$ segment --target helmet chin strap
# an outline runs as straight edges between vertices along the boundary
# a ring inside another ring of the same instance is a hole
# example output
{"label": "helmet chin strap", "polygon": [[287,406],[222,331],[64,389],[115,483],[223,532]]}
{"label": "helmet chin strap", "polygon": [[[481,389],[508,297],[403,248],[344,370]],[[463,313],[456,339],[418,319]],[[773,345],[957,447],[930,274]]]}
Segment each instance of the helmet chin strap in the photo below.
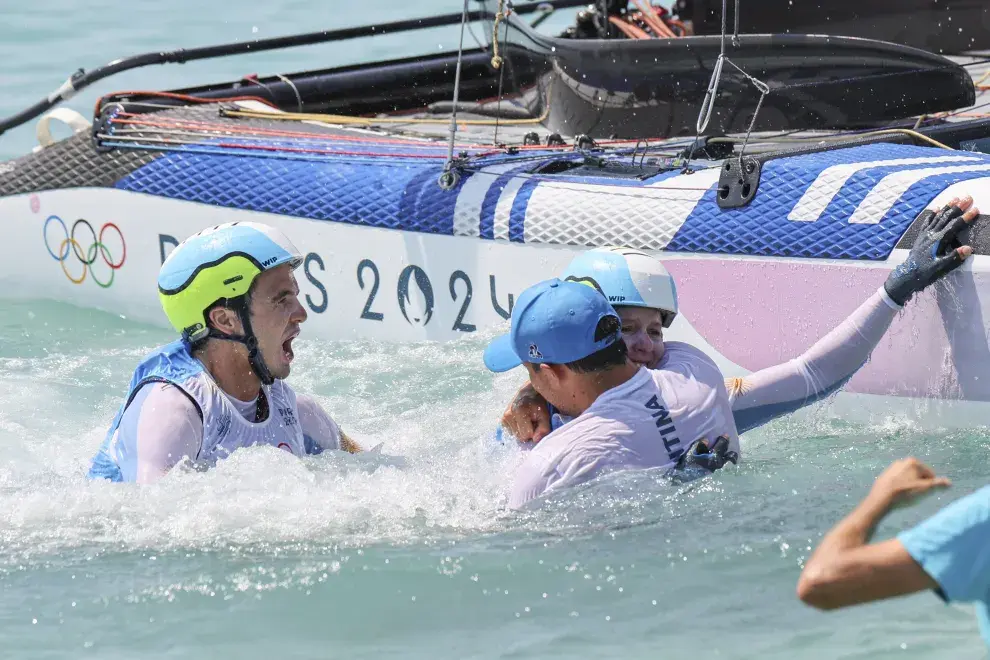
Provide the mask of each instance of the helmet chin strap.
{"label": "helmet chin strap", "polygon": [[244,335],[224,334],[211,327],[208,336],[237,342],[245,345],[248,351],[249,362],[255,374],[264,385],[271,385],[275,379],[262,358],[257,338],[252,330],[246,301],[243,297],[233,301],[231,307],[235,309],[242,323],[244,330]]}

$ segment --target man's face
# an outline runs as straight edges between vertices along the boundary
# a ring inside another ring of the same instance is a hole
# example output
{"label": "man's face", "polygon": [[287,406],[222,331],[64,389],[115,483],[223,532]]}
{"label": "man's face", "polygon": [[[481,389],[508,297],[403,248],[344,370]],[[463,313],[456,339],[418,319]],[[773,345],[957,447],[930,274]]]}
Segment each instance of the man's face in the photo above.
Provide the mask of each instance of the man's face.
{"label": "man's face", "polygon": [[570,415],[574,408],[574,395],[572,391],[574,380],[568,376],[573,375],[567,367],[560,365],[549,366],[530,363],[522,363],[529,373],[530,381],[536,391],[546,400],[563,413]]}
{"label": "man's face", "polygon": [[280,379],[286,378],[290,372],[290,365],[294,357],[292,342],[300,332],[300,324],[309,317],[298,297],[299,289],[291,268],[287,263],[276,268],[262,273],[256,280],[251,298],[250,315],[252,329],[257,339],[262,358],[273,376]]}

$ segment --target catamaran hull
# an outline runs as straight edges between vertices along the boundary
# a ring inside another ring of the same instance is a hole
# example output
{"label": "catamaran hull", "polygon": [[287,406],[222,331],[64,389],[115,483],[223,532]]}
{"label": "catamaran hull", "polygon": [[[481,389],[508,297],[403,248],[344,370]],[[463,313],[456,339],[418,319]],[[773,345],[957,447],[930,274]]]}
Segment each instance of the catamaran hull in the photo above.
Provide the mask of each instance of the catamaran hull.
{"label": "catamaran hull", "polygon": [[[156,281],[159,265],[180,240],[208,226],[231,221],[260,221],[282,228],[306,255],[297,277],[308,316],[303,336],[322,340],[477,341],[480,349],[484,339],[507,328],[512,303],[519,292],[534,282],[556,275],[582,247],[526,244],[350,225],[190,202],[113,189],[47,190],[0,199],[0,219],[4,220],[7,258],[0,262],[0,282],[6,297],[43,298],[106,311],[137,321],[168,326],[158,301]],[[707,350],[728,376],[741,375],[795,357],[847,316],[878,288],[907,252],[896,248],[885,262],[669,253],[654,250],[677,281],[681,314],[666,334],[669,339],[687,341]],[[877,421],[892,419],[934,428],[982,424],[990,410],[990,256],[976,255],[944,284],[914,299],[897,318],[867,365],[852,379],[833,406],[834,413]],[[990,178],[969,183],[979,202],[990,208]],[[939,206],[953,191],[949,188],[930,205]]]}

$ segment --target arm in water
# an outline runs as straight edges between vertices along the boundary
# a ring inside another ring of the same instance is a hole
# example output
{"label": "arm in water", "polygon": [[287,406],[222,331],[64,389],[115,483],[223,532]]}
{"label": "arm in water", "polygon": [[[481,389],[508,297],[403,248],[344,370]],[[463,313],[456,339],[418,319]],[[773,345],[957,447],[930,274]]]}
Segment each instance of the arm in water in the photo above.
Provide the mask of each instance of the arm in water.
{"label": "arm in water", "polygon": [[972,206],[972,198],[961,200],[954,200],[938,213],[927,211],[923,226],[906,261],[891,273],[884,285],[838,326],[796,359],[726,382],[738,431],[742,433],[825,398],[842,388],[866,361],[889,327],[895,315],[910,298],[960,265],[973,250],[967,245],[945,252],[961,229],[979,215],[978,209]]}
{"label": "arm in water", "polygon": [[342,450],[351,453],[357,453],[363,451],[361,447],[344,433],[326,411],[311,396],[299,394],[296,398],[300,424],[302,428],[307,454],[318,454],[328,450]]}
{"label": "arm in water", "polygon": [[[914,529],[886,541],[870,544],[869,540],[878,524],[891,510],[935,489],[950,486],[948,479],[938,478],[930,468],[914,458],[896,461],[876,481],[870,493],[850,514],[827,533],[806,564],[798,582],[797,593],[802,601],[819,609],[828,610],[909,594],[928,589],[939,589],[944,597],[962,601],[970,594],[986,595],[988,574],[984,568],[990,555],[990,547],[985,542],[990,526],[989,489],[985,489],[957,502]],[[966,584],[978,582],[971,590]]]}

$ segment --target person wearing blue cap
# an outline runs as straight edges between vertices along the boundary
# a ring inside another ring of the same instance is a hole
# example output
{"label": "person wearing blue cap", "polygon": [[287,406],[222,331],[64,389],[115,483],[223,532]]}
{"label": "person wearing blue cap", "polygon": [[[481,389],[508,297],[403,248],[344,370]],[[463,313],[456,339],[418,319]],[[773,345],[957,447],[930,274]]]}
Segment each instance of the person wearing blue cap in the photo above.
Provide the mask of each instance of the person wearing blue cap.
{"label": "person wearing blue cap", "polygon": [[534,285],[520,295],[512,311],[510,332],[495,339],[484,352],[484,362],[491,371],[502,372],[524,365],[534,388],[549,402],[572,419],[544,439],[526,455],[515,476],[509,498],[509,507],[518,508],[541,495],[587,481],[605,472],[624,469],[683,468],[694,464],[710,472],[738,458],[738,437],[725,396],[700,415],[690,411],[672,411],[680,416],[676,425],[666,401],[678,401],[675,392],[708,391],[725,386],[715,365],[706,372],[678,374],[649,370],[629,360],[618,314],[598,289],[586,284],[551,279]]}
{"label": "person wearing blue cap", "polygon": [[907,458],[894,463],[877,478],[869,493],[851,513],[826,534],[804,567],[797,586],[798,597],[805,603],[822,610],[831,610],[931,590],[946,603],[974,603],[979,627],[984,641],[990,646],[990,486],[986,486],[957,500],[929,518],[889,539],[874,543],[868,542],[878,524],[893,509],[910,503],[922,495],[951,486],[948,479],[938,477],[931,468],[914,458]]}
{"label": "person wearing blue cap", "polygon": [[[624,380],[625,372],[594,374],[600,381],[575,379],[554,360],[539,359],[545,346],[553,346],[554,359],[572,358],[593,348],[572,339],[586,330],[561,331],[560,320],[537,328],[529,317],[512,317],[512,333],[489,348],[488,367],[498,372],[525,362],[531,376],[503,417],[503,422],[518,440],[539,442],[522,468],[536,485],[524,493],[514,486],[511,502],[523,502],[543,491],[575,480],[567,475],[592,476],[607,467],[677,465],[683,456],[672,450],[665,464],[659,456],[639,454],[622,443],[648,431],[650,422],[663,434],[663,447],[687,452],[687,458],[711,470],[739,457],[739,434],[823,398],[838,389],[860,368],[886,331],[898,310],[913,296],[958,267],[973,252],[970,246],[958,246],[957,235],[979,215],[971,197],[953,201],[937,212],[926,210],[916,239],[904,263],[891,273],[882,287],[852,315],[798,359],[757,372],[742,379],[725,380],[716,364],[699,350],[681,342],[663,342],[662,329],[669,326],[677,312],[676,293],[670,278],[655,259],[633,251],[587,253],[591,258],[578,257],[565,274],[565,281],[598,293],[599,304],[613,300],[622,310],[610,312],[621,319],[620,333],[630,362],[645,369]],[[561,473],[562,443],[577,446],[583,442],[589,456],[568,459],[576,466],[568,474]],[[620,401],[621,396],[642,396],[651,386],[656,392],[647,415],[633,403]],[[583,397],[584,407],[566,400],[566,394],[583,385],[584,391],[601,397]],[[541,284],[528,291],[527,304],[536,304]],[[594,440],[562,440],[562,436],[585,434]],[[532,358],[522,339],[533,339]],[[631,259],[638,260],[636,268],[622,268],[622,262],[629,266]],[[552,447],[539,451],[541,445],[551,439]],[[611,443],[613,448],[601,453],[600,448]],[[634,385],[647,388],[633,393]]]}
{"label": "person wearing blue cap", "polygon": [[[895,317],[911,297],[959,266],[972,251],[970,246],[955,247],[958,233],[980,215],[971,197],[953,200],[938,212],[927,210],[920,221],[921,229],[907,260],[889,275],[886,282],[843,321],[796,358],[724,382],[738,433],[743,433],[823,399],[842,388],[864,364],[888,330]],[[614,305],[622,321],[622,332],[632,361],[654,370],[687,373],[692,371],[709,372],[715,365],[701,349],[683,342],[664,341],[664,330],[670,327],[678,315],[678,296],[673,280],[659,260],[640,251],[625,248],[592,249],[576,256],[560,276],[598,288]],[[544,436],[565,423],[568,419],[528,383],[522,386],[505,410],[495,438],[502,439],[504,429],[523,445],[540,442]],[[706,407],[710,401],[723,398],[723,389],[713,386],[709,392],[699,392],[692,402],[680,396],[682,410]]]}

